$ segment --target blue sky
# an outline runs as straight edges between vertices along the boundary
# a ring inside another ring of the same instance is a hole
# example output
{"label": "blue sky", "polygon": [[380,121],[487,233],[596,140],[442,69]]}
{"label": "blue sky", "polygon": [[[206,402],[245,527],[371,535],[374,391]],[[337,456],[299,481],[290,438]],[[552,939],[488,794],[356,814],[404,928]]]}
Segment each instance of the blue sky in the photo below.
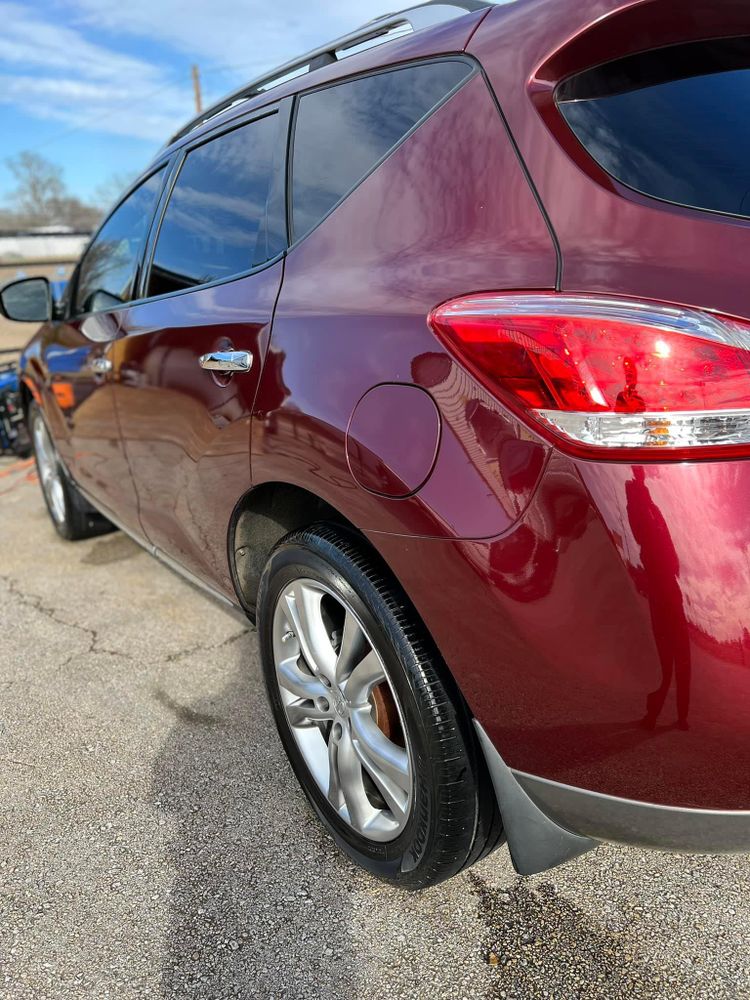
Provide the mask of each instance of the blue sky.
{"label": "blue sky", "polygon": [[205,101],[210,102],[257,74],[395,7],[386,0],[276,0],[97,0],[0,0],[0,203],[8,205],[7,196],[15,185],[4,160],[22,150],[33,150],[62,165],[68,189],[85,199],[114,176],[136,175],[176,126],[194,114],[190,65],[200,65]]}

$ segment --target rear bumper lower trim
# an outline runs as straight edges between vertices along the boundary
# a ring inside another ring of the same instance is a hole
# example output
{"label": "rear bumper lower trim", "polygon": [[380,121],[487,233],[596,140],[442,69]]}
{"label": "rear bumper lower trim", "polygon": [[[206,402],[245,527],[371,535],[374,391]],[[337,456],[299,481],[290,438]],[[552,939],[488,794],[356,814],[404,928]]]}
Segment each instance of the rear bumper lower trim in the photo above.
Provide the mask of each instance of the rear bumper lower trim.
{"label": "rear bumper lower trim", "polygon": [[569,830],[594,839],[668,851],[696,853],[733,853],[750,851],[750,810],[714,810],[667,806],[616,797],[559,783],[514,770],[513,775],[529,797],[545,814]]}
{"label": "rear bumper lower trim", "polygon": [[579,856],[603,841],[672,852],[717,854],[750,852],[750,810],[714,810],[662,805],[616,797],[560,783],[509,768],[480,724],[473,720],[495,791],[513,864],[520,874],[538,873]]}

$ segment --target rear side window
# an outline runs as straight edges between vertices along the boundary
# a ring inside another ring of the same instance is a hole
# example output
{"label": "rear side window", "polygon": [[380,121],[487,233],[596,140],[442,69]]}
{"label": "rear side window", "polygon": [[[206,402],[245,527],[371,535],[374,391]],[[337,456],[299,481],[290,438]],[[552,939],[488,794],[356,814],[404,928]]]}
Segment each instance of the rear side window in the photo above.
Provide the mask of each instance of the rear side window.
{"label": "rear side window", "polygon": [[293,237],[298,238],[308,232],[359,183],[379,162],[396,145],[457,86],[474,72],[470,64],[458,60],[421,64],[344,82],[300,97],[294,136],[292,170]]}
{"label": "rear side window", "polygon": [[589,154],[613,177],[636,190],[659,199],[696,208],[750,217],[750,38],[743,37],[675,45],[610,62],[573,77],[559,86],[555,96],[561,113]]}
{"label": "rear side window", "polygon": [[107,220],[86,251],[80,266],[76,287],[74,314],[115,309],[132,300],[139,257],[161,188],[164,172],[163,168],[145,181],[129,195]]}
{"label": "rear side window", "polygon": [[146,294],[152,296],[185,289],[246,272],[276,255],[283,247],[271,247],[267,240],[266,218],[279,125],[279,115],[274,113],[216,137],[188,153],[175,183],[159,230]]}

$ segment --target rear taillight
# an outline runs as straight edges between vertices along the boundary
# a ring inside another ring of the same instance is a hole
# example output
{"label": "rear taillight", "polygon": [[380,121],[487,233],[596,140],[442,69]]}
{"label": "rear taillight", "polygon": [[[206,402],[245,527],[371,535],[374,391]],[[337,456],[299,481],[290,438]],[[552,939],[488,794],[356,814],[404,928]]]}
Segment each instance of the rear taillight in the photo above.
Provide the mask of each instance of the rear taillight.
{"label": "rear taillight", "polygon": [[750,324],[700,311],[643,302],[556,294],[486,294],[455,299],[436,308],[429,316],[429,324],[449,349],[494,395],[566,451],[589,457],[672,460],[750,455]]}

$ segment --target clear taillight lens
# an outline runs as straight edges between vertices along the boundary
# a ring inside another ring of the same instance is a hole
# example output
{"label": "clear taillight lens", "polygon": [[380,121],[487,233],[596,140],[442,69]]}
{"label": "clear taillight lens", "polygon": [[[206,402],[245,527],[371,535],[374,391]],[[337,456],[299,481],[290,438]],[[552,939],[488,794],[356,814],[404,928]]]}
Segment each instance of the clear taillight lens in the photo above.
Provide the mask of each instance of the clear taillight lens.
{"label": "clear taillight lens", "polygon": [[750,455],[750,325],[727,317],[653,303],[551,293],[522,295],[487,293],[452,300],[436,308],[429,316],[430,326],[450,349],[494,395],[565,449],[576,454],[623,459],[733,457]]}

